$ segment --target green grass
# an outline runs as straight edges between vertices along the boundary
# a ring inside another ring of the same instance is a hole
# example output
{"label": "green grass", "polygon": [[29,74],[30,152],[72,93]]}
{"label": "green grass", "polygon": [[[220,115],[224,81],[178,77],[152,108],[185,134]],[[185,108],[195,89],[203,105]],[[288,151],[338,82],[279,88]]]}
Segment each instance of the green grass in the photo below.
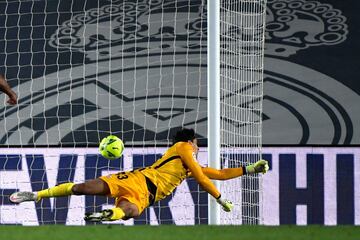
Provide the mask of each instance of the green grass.
{"label": "green grass", "polygon": [[152,239],[157,240],[167,239],[174,240],[184,240],[188,239],[199,240],[228,240],[232,239],[247,240],[308,240],[360,240],[360,227],[348,226],[327,227],[321,226],[308,226],[304,227],[292,226],[270,227],[260,226],[208,226],[204,225],[198,226],[183,226],[165,225],[157,227],[155,226],[123,226],[117,225],[76,227],[72,226],[58,226],[23,227],[21,226],[0,226],[0,233],[1,239],[8,240],[30,240],[34,239],[39,240],[45,239],[58,240],[115,240],[148,240]]}

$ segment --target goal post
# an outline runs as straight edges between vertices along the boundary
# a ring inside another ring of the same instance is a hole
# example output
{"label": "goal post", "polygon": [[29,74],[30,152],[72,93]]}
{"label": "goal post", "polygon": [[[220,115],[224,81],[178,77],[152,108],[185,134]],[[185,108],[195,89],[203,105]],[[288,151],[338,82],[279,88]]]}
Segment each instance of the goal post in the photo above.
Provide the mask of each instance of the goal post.
{"label": "goal post", "polygon": [[[266,6],[266,0],[216,0],[208,2],[208,118],[208,156],[209,166],[216,168],[245,166],[261,159],[262,131],[263,70]],[[213,199],[209,199],[209,224],[261,224],[261,200],[262,196],[261,181],[261,176],[245,176],[222,183],[215,182],[222,192],[222,197],[232,200],[235,205],[234,210],[230,213],[224,213]]]}
{"label": "goal post", "polygon": [[[220,0],[207,1],[208,18],[207,19],[208,25],[207,32],[208,34],[207,39],[208,43],[207,48],[207,67],[208,79],[207,83],[208,95],[207,101],[208,107],[208,166],[217,169],[221,169],[220,158],[220,118]],[[208,205],[208,223],[211,225],[220,225],[220,206],[212,196],[209,196]],[[221,184],[217,181],[213,181],[218,190]]]}

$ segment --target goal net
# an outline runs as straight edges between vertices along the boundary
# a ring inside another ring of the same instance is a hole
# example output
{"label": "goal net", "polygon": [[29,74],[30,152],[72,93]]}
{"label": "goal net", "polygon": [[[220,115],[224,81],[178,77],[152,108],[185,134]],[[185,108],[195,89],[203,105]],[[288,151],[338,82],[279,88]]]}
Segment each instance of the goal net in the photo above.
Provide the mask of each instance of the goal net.
{"label": "goal net", "polygon": [[[51,224],[84,225],[83,216],[86,211],[98,211],[109,207],[115,202],[110,198],[95,196],[74,196],[13,205],[7,199],[13,191],[37,191],[61,183],[71,181],[76,183],[111,173],[151,165],[171,144],[173,134],[182,127],[194,128],[200,143],[199,161],[203,165],[207,164],[206,144],[207,140],[207,9],[205,0],[76,0],[71,1],[19,0],[0,1],[0,62],[4,63],[0,69],[20,98],[17,106],[7,106],[5,94],[0,94],[0,224],[19,224],[28,225]],[[223,1],[221,22],[222,26],[221,39],[223,43],[221,63],[222,99],[222,121],[223,167],[235,167],[256,158],[248,157],[259,153],[261,140],[261,118],[262,45],[263,17],[264,7],[261,0],[259,4],[252,1],[233,1]],[[194,180],[188,179],[169,198],[146,210],[137,220],[114,222],[124,224],[196,224],[207,223],[207,193],[201,190]],[[245,178],[221,186],[225,196],[237,204],[234,214],[226,216],[226,223],[257,223],[259,218],[259,196],[260,186],[257,178]],[[125,141],[125,152],[121,159],[109,161],[99,156],[97,149],[99,141],[110,133],[118,136]]]}
{"label": "goal net", "polygon": [[[266,0],[222,0],[220,10],[220,87],[221,145],[222,167],[237,167],[247,165],[261,159],[262,129],[263,68],[265,23],[266,11]],[[261,176],[253,175],[226,181],[221,184],[221,194],[236,203],[234,209],[230,214],[221,212],[221,223],[229,224],[261,224]]]}

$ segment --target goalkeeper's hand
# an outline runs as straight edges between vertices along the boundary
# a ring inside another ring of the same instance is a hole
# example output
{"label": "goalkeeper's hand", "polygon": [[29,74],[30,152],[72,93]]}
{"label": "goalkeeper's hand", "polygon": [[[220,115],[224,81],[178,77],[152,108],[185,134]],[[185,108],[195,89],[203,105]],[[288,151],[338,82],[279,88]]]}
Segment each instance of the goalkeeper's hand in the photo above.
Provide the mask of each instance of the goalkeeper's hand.
{"label": "goalkeeper's hand", "polygon": [[269,166],[267,161],[265,160],[260,160],[255,163],[247,166],[246,165],[246,170],[247,174],[261,173],[265,174],[269,169]]}
{"label": "goalkeeper's hand", "polygon": [[231,201],[224,199],[224,201],[221,197],[216,200],[220,205],[221,205],[223,210],[227,212],[230,212],[231,211],[233,207],[233,203]]}

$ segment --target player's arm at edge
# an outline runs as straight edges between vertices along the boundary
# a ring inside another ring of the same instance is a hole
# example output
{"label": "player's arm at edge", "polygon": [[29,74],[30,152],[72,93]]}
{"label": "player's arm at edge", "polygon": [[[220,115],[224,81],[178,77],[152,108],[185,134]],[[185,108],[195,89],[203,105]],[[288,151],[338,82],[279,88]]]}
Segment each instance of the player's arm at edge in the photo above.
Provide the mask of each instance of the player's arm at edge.
{"label": "player's arm at edge", "polygon": [[17,102],[17,96],[15,92],[13,91],[7,82],[4,75],[0,73],[0,91],[4,92],[9,98],[7,102],[8,103],[12,105],[16,104]]}

